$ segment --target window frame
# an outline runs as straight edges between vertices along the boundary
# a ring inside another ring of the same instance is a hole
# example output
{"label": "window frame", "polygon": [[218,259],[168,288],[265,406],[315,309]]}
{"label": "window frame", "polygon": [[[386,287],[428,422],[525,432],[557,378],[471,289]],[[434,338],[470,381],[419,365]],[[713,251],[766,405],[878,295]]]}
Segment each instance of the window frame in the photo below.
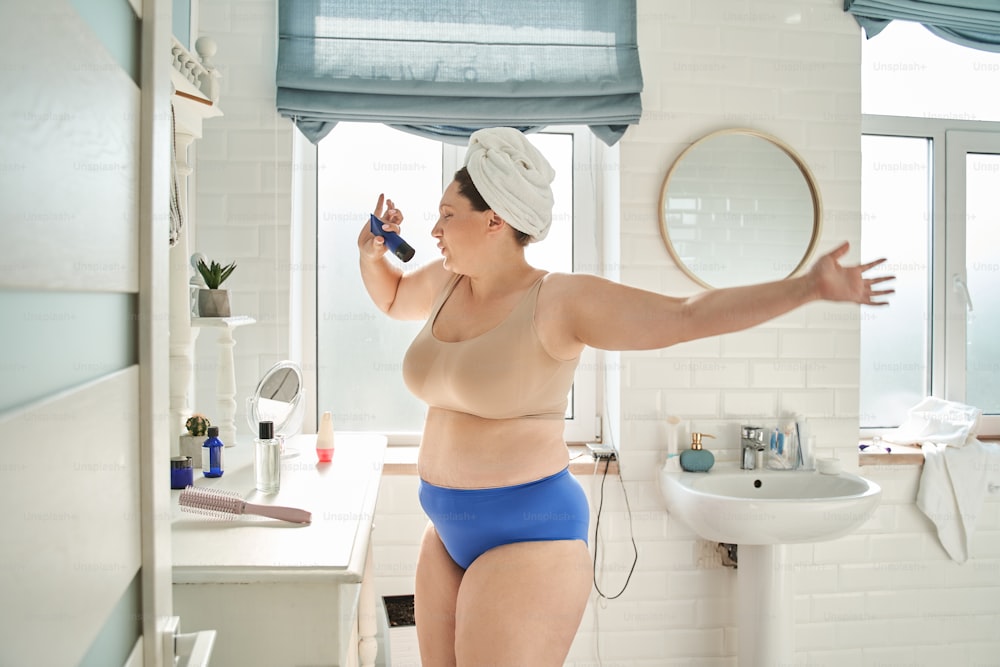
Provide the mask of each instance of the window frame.
{"label": "window frame", "polygon": [[[931,324],[928,366],[930,395],[961,402],[965,397],[964,319],[955,317],[956,312],[965,311],[966,304],[949,285],[949,277],[960,267],[965,271],[965,225],[949,225],[950,220],[964,220],[965,182],[959,175],[965,168],[955,169],[958,159],[964,166],[964,156],[974,135],[1000,145],[1000,121],[977,121],[957,119],[862,114],[861,134],[926,139],[931,142],[930,172],[931,176],[930,265],[930,302],[928,306]],[[980,433],[984,437],[1000,436],[1000,415],[984,415],[982,419]],[[890,427],[860,427],[861,438],[884,434]]]}
{"label": "window frame", "polygon": [[[319,189],[318,146],[312,144],[298,131],[293,136],[291,266],[303,269],[293,272],[291,305],[290,358],[301,362],[305,387],[304,432],[315,432],[319,417],[316,398],[318,384],[317,287],[318,246],[317,241],[318,197]],[[573,260],[574,272],[601,273],[584,269],[601,267],[602,211],[598,196],[604,186],[602,180],[608,155],[607,150],[586,126],[554,126],[541,129],[540,133],[573,135]],[[602,404],[605,354],[587,346],[581,355],[571,396],[574,418],[566,420],[565,438],[568,444],[602,442],[603,418]],[[465,146],[442,143],[442,190],[450,183],[452,174],[461,166],[465,151]],[[414,446],[420,443],[421,432],[380,432],[388,437],[390,446]]]}

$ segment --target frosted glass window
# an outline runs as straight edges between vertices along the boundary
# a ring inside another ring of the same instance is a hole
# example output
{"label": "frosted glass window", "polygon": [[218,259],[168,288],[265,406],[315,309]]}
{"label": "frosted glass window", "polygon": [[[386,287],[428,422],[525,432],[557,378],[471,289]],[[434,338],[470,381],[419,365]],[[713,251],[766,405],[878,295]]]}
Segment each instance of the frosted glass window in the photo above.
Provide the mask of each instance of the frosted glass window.
{"label": "frosted glass window", "polygon": [[379,193],[384,193],[398,205],[405,215],[401,236],[415,249],[413,267],[440,257],[430,231],[435,223],[442,187],[442,143],[398,131],[379,124],[338,124],[318,146],[317,317],[317,409],[332,412],[335,425],[344,430],[420,431],[425,408],[404,386],[401,368],[403,353],[423,323],[390,320],[373,305],[362,283],[358,263],[357,236],[373,210]]}
{"label": "frosted glass window", "polygon": [[862,36],[862,112],[870,114],[975,120],[1000,120],[1000,54],[960,46],[935,36],[920,24],[903,21],[894,21],[871,40]]}
{"label": "frosted glass window", "polygon": [[986,413],[1000,414],[1000,300],[995,296],[1000,294],[1000,185],[1000,155],[984,154],[967,154],[966,159],[966,258],[967,284],[973,308],[968,314],[967,325],[966,391],[967,402],[980,408]]}
{"label": "frosted glass window", "polygon": [[4,343],[0,347],[0,369],[4,382],[0,383],[0,412],[29,404],[136,364],[138,360],[136,294],[122,293],[0,290],[0,325],[4,332]]}
{"label": "frosted glass window", "polygon": [[861,319],[860,422],[862,427],[897,426],[906,415],[906,411],[929,393],[930,283],[930,141],[923,138],[876,136],[863,136],[862,141],[862,231],[861,256],[866,258],[887,257],[892,261],[880,268],[881,273],[896,275],[894,294],[889,308],[863,308],[859,310]]}

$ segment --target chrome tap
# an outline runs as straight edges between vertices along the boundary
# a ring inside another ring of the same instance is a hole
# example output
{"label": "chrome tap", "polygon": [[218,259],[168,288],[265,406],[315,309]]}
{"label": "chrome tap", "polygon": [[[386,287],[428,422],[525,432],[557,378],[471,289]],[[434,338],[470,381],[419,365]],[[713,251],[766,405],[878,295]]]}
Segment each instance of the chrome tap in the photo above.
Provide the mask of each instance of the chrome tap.
{"label": "chrome tap", "polygon": [[765,447],[764,442],[764,430],[762,427],[748,426],[743,426],[741,430],[741,444],[742,448],[741,469],[748,470],[754,470],[763,466],[763,460]]}

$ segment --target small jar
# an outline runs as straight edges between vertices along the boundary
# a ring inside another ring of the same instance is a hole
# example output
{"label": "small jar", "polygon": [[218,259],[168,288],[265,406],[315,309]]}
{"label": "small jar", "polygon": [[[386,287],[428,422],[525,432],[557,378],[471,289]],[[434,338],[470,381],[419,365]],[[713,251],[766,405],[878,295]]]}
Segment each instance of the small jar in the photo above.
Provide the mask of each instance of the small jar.
{"label": "small jar", "polygon": [[171,489],[183,489],[189,486],[193,485],[193,462],[191,456],[178,456],[171,458]]}

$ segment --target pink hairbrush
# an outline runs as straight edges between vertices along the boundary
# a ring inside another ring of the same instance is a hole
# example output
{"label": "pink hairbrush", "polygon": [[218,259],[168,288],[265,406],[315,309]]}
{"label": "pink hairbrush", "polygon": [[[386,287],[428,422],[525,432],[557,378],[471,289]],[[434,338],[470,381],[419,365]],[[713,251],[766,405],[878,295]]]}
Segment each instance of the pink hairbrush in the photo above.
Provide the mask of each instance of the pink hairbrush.
{"label": "pink hairbrush", "polygon": [[249,514],[268,517],[294,523],[307,524],[311,523],[311,513],[305,510],[288,507],[256,504],[245,501],[237,492],[188,486],[180,492],[179,503],[183,511],[204,514],[225,519],[233,519],[238,515]]}

